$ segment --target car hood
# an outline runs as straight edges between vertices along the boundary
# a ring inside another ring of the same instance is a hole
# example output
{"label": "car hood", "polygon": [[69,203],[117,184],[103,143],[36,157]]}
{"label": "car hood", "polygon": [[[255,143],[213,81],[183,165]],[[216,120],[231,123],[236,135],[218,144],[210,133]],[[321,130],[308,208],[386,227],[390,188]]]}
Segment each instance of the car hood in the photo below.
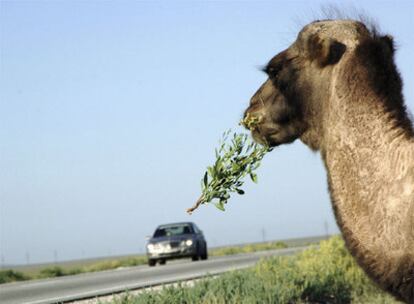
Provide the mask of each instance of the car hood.
{"label": "car hood", "polygon": [[149,243],[156,243],[170,241],[168,242],[175,241],[180,241],[178,242],[184,241],[189,239],[193,239],[193,236],[189,234],[188,235],[170,236],[163,237],[151,238],[149,241]]}

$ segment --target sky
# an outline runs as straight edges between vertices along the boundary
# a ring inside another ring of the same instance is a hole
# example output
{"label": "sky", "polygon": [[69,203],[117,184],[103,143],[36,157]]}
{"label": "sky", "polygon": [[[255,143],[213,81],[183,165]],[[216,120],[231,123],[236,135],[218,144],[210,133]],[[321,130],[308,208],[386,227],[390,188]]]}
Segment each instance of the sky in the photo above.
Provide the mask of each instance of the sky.
{"label": "sky", "polygon": [[[239,132],[238,122],[252,95],[267,77],[259,70],[269,59],[292,44],[300,28],[317,17],[322,7],[335,1],[150,1],[8,1],[0,0],[0,256],[2,265],[50,262],[93,257],[141,253],[145,251],[145,237],[152,234],[157,225],[177,221],[193,221],[203,230],[209,246],[214,246],[338,233],[327,190],[326,174],[319,154],[312,152],[299,141],[276,149],[266,156],[258,173],[259,184],[245,182],[245,196],[233,195],[223,213],[211,205],[201,207],[190,217],[185,211],[200,196],[200,181],[205,169],[214,159],[214,151],[223,132],[230,128]],[[404,93],[409,110],[414,111],[414,31],[414,1],[367,1],[341,1],[340,8],[363,11],[377,21],[382,31],[393,36],[397,45],[396,62],[405,84]]]}

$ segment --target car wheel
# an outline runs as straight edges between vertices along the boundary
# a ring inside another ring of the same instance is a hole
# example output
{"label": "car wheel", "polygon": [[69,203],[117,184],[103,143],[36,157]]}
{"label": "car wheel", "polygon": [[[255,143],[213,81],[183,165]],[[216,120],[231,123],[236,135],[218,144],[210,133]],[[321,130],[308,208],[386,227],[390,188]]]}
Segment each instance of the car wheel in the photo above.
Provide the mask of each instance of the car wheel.
{"label": "car wheel", "polygon": [[166,260],[164,259],[163,259],[159,261],[160,265],[165,265],[166,264]]}
{"label": "car wheel", "polygon": [[148,264],[151,268],[152,267],[156,265],[156,260],[154,259],[148,259]]}
{"label": "car wheel", "polygon": [[192,261],[198,261],[200,256],[200,253],[199,244],[197,244],[195,255],[192,256]]}
{"label": "car wheel", "polygon": [[208,258],[208,252],[206,247],[202,255],[201,256],[201,260],[207,260]]}

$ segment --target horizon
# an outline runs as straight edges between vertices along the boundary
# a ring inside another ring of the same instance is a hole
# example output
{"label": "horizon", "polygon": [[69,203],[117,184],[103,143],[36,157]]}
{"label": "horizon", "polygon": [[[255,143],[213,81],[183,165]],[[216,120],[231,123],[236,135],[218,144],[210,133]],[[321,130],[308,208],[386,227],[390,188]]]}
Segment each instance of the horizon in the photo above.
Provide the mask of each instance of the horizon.
{"label": "horizon", "polygon": [[[34,267],[55,265],[58,266],[64,266],[64,264],[70,264],[74,262],[86,262],[90,261],[92,262],[97,261],[108,260],[131,257],[146,255],[146,252],[137,253],[120,255],[104,256],[106,255],[100,256],[91,257],[83,258],[77,258],[69,260],[53,261],[44,262],[40,263],[22,264],[8,264],[0,265],[0,269],[11,269],[16,268],[17,270],[21,268],[25,269],[27,267]],[[319,235],[303,237],[287,239],[273,240],[259,241],[243,243],[228,244],[219,246],[209,247],[209,249],[217,249],[229,247],[233,247],[244,246],[253,244],[257,244],[277,242],[285,242],[301,240],[305,239],[328,239],[328,238],[340,234],[332,234],[328,235]],[[288,246],[291,247],[296,247],[294,246]]]}

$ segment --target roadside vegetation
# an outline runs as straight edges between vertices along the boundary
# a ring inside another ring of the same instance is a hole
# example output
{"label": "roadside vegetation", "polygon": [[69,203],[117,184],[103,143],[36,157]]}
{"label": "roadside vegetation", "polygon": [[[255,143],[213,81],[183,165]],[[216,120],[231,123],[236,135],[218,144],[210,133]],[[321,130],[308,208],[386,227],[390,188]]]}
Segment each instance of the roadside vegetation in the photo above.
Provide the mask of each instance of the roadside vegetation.
{"label": "roadside vegetation", "polygon": [[120,297],[110,303],[115,304],[157,304],[214,303],[218,304],[237,303],[320,303],[343,304],[351,303],[362,304],[376,303],[381,304],[396,304],[397,302],[373,285],[359,267],[355,263],[353,259],[347,251],[341,238],[337,236],[327,241],[322,241],[319,247],[312,248],[292,256],[277,257],[264,259],[252,268],[230,272],[213,278],[208,278],[195,282],[192,288],[181,283],[177,286],[164,287],[161,291],[146,291],[136,296],[128,295]]}
{"label": "roadside vegetation", "polygon": [[[125,267],[130,267],[147,264],[147,257],[144,255],[139,255],[125,258],[111,259],[85,264],[87,265],[73,266],[71,267],[54,265],[34,271],[16,271],[11,269],[0,271],[0,284],[5,283],[27,280],[58,277],[82,273],[93,272],[115,269]],[[258,243],[235,246],[222,247],[209,250],[209,256],[220,256],[268,250],[279,249],[289,247],[285,242],[266,242],[264,243]]]}
{"label": "roadside vegetation", "polygon": [[140,256],[116,259],[110,259],[92,263],[81,266],[70,267],[58,266],[51,266],[40,269],[36,271],[32,271],[24,272],[12,270],[6,270],[0,271],[0,284],[28,280],[37,279],[58,277],[82,273],[102,271],[107,270],[125,267],[129,267],[147,264],[147,260],[146,256],[140,255]]}
{"label": "roadside vegetation", "polygon": [[21,272],[16,271],[12,270],[3,270],[5,271],[0,271],[0,284],[18,281],[21,281],[29,279],[30,278]]}
{"label": "roadside vegetation", "polygon": [[262,251],[280,249],[287,248],[288,246],[285,242],[281,242],[280,241],[276,242],[268,242],[262,243],[248,244],[241,246],[230,246],[213,249],[208,252],[212,256],[222,256],[238,254],[243,253],[249,253],[258,251]]}

